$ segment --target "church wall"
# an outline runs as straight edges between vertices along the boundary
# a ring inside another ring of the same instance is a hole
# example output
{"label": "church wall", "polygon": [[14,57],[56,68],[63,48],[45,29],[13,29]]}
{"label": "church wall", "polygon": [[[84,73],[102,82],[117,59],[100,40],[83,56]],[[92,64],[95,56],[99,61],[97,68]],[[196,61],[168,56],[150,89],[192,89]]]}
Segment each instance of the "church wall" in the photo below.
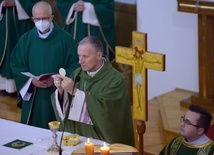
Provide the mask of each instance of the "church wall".
{"label": "church wall", "polygon": [[153,52],[161,53],[166,55],[166,72],[153,71],[149,70],[148,73],[148,98],[151,99],[158,96],[175,89],[175,88],[179,88],[198,92],[198,37],[197,16],[196,14],[180,12],[177,11],[177,0],[167,0],[163,1],[151,0],[148,1],[144,0],[137,0],[137,30],[141,32],[147,33],[147,50]]}

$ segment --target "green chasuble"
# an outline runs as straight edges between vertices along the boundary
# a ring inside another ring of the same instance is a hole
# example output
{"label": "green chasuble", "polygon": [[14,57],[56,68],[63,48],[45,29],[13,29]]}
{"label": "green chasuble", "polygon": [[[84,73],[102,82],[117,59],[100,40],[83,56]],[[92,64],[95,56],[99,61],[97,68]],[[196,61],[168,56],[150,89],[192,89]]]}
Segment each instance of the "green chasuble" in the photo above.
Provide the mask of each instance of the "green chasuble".
{"label": "green chasuble", "polygon": [[208,142],[204,144],[200,145],[191,145],[184,142],[184,138],[182,137],[178,137],[174,139],[168,144],[164,148],[160,153],[160,155],[213,155],[214,153],[214,142],[211,140]]}
{"label": "green chasuble", "polygon": [[[76,87],[80,90],[85,92],[86,98],[86,106],[90,117],[94,125],[90,125],[70,120],[66,120],[66,127],[65,129],[67,132],[76,133],[83,136],[90,137],[103,140],[109,143],[121,143],[134,146],[134,137],[132,120],[131,111],[131,106],[129,100],[125,79],[122,74],[117,71],[111,64],[109,60],[107,60],[104,66],[98,72],[94,77],[90,76],[80,68],[73,72],[72,79],[76,79],[77,76],[80,76],[80,81],[76,83]],[[53,93],[52,100],[53,106],[58,120],[61,121],[61,120],[56,109],[55,97]]]}
{"label": "green chasuble", "polygon": [[[72,71],[78,67],[79,67],[78,60],[77,52],[77,48],[76,44],[71,35],[64,31],[58,26],[54,22],[54,26],[53,30],[49,36],[45,39],[39,38],[38,33],[36,28],[34,28],[27,33],[26,33],[19,39],[17,44],[14,49],[11,56],[11,67],[15,81],[17,89],[20,93],[20,90],[26,83],[29,78],[20,72],[29,72],[36,76],[46,73],[57,73],[61,67],[66,69],[67,76],[71,75]],[[21,122],[27,124],[35,126],[44,128],[48,128],[48,122],[56,119],[51,103],[51,95],[55,90],[54,86],[45,89],[39,88],[33,89],[33,94],[29,101],[22,100],[22,105]]]}
{"label": "green chasuble", "polygon": [[[16,44],[20,36],[29,30],[33,28],[34,24],[30,19],[33,5],[40,0],[18,0],[20,4],[25,11],[29,17],[28,19],[23,19],[19,20],[17,10],[15,6],[13,7],[3,7],[2,10],[2,19],[0,19],[0,32],[1,36],[0,43],[0,75],[8,79],[13,79],[12,74],[10,67],[10,56],[14,47]],[[0,0],[1,4],[3,0]]]}
{"label": "green chasuble", "polygon": [[[100,26],[95,26],[85,23],[82,22],[82,12],[78,12],[76,18],[71,24],[67,25],[66,24],[66,19],[69,11],[72,5],[78,1],[79,0],[57,0],[57,5],[62,16],[62,27],[64,27],[66,31],[67,31],[72,34],[77,43],[87,36],[94,36],[98,38],[102,43],[104,47],[104,54],[106,54],[110,60],[114,59],[115,43],[115,33],[114,12],[114,0],[84,0],[84,2],[88,2],[91,3],[94,7],[97,18],[99,22]],[[109,54],[108,56],[106,49],[108,48],[109,50]]]}

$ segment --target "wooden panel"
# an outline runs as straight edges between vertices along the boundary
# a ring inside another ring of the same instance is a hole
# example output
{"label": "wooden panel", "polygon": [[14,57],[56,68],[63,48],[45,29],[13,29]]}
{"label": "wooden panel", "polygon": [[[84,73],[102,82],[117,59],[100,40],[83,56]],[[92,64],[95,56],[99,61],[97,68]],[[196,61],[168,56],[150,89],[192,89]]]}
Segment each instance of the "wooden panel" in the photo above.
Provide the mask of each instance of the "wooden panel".
{"label": "wooden panel", "polygon": [[214,1],[212,0],[202,0],[198,1],[198,4],[196,0],[177,0],[178,2],[178,11],[187,12],[195,13],[199,14],[214,15]]}
{"label": "wooden panel", "polygon": [[128,4],[121,3],[115,2],[115,18],[116,36],[116,45],[120,46],[124,46],[131,47],[132,37],[132,31],[136,30],[136,5]]}

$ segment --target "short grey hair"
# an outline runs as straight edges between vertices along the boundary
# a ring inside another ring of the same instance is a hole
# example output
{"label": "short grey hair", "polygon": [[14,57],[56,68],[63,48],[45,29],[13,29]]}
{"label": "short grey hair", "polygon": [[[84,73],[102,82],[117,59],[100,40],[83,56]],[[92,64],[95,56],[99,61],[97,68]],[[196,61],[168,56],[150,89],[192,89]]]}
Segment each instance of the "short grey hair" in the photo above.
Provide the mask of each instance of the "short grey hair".
{"label": "short grey hair", "polygon": [[87,44],[93,45],[92,46],[95,52],[102,52],[103,54],[103,46],[100,40],[97,38],[93,36],[88,36],[84,38],[79,42],[79,46]]}

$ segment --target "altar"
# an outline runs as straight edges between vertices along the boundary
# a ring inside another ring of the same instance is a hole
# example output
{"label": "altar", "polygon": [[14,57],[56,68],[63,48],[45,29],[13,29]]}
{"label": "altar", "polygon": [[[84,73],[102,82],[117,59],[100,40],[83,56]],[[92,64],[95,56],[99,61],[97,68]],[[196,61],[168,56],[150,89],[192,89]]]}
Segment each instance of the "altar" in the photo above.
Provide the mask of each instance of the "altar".
{"label": "altar", "polygon": [[[53,142],[52,133],[50,130],[36,127],[19,123],[3,119],[0,118],[0,153],[3,155],[54,155],[59,153],[50,153],[46,150],[51,146]],[[62,148],[63,150],[62,155],[69,155],[73,154],[77,150],[81,150],[81,148],[84,148],[85,142],[86,142],[88,138],[90,138],[90,142],[93,142],[95,146],[102,146],[104,142],[100,140],[92,139],[94,138],[80,136],[80,141],[78,145],[74,146],[66,146],[62,143]],[[22,141],[30,145],[17,149],[19,148],[5,146],[5,145],[17,140]],[[138,154],[135,152],[136,153],[125,152],[111,152],[112,155],[129,155]],[[57,141],[59,145],[59,143],[61,138],[62,132],[58,131],[57,134]],[[122,144],[118,144],[117,146],[125,146],[124,150],[128,149],[132,149],[131,146],[126,146]],[[73,135],[70,133],[66,132],[65,131],[64,136],[69,135]],[[101,154],[97,152],[96,151],[95,149],[95,154]],[[78,154],[85,154],[83,153],[75,153]],[[119,150],[115,150],[113,151],[117,151]],[[105,144],[109,145],[108,143]]]}
{"label": "altar", "polygon": [[[47,151],[53,142],[52,133],[50,130],[31,126],[3,119],[0,119],[0,127],[1,125],[0,134],[0,151],[2,155],[30,155],[51,155]],[[61,153],[64,155],[69,155],[75,150],[79,148],[84,147],[84,143],[87,141],[87,137],[84,137],[80,136],[80,142],[78,145],[71,147],[66,146],[62,145],[62,149],[65,150]],[[4,146],[2,146],[13,141],[18,139],[26,142],[33,143],[21,149],[17,149]],[[92,142],[96,145],[103,145],[103,141],[97,140],[90,138],[91,142]],[[62,132],[57,132],[57,139],[58,145],[60,140]],[[64,135],[70,135],[72,134],[64,132]]]}

